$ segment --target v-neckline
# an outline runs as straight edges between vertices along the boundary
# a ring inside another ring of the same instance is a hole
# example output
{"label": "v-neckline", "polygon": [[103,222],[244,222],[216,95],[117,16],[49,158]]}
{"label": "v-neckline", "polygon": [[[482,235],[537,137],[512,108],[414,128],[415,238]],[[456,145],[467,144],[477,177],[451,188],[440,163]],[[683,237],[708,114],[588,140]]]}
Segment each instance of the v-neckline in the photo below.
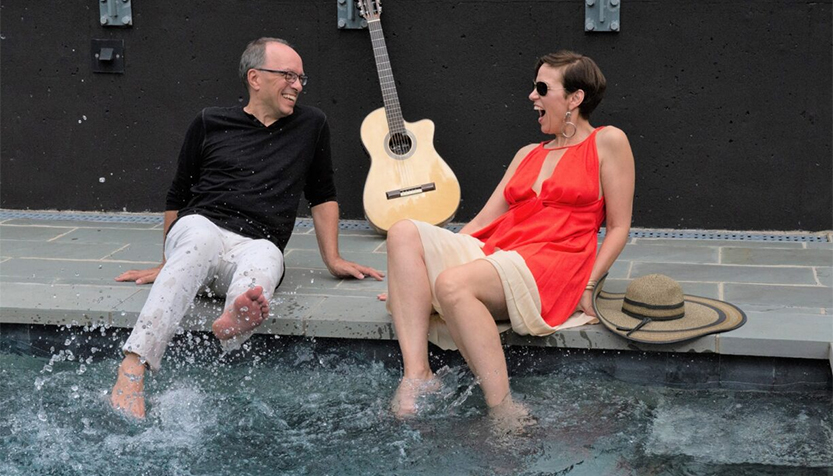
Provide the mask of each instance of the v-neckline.
{"label": "v-neckline", "polygon": [[[547,142],[542,142],[539,147],[546,152],[533,182],[530,186],[530,189],[536,198],[540,198],[541,193],[543,190],[546,183],[554,176],[564,159],[570,151],[569,149],[579,146],[585,143],[588,139],[592,138],[601,127],[595,127],[588,136],[581,141],[577,143],[565,146],[550,149],[546,147]],[[537,193],[533,188],[540,174],[549,152],[564,150],[564,152],[555,165],[550,175],[541,182],[541,188]]]}
{"label": "v-neckline", "polygon": [[545,184],[553,177],[569,152],[569,150],[565,150],[554,166],[552,171],[549,176],[542,180],[540,189],[537,193],[534,189],[535,183],[540,176],[544,164],[548,156],[551,151],[566,149],[582,143],[579,143],[572,146],[568,146],[555,149],[547,149],[545,146],[541,148],[546,151],[536,174],[530,189],[535,196],[539,199],[544,189]]}

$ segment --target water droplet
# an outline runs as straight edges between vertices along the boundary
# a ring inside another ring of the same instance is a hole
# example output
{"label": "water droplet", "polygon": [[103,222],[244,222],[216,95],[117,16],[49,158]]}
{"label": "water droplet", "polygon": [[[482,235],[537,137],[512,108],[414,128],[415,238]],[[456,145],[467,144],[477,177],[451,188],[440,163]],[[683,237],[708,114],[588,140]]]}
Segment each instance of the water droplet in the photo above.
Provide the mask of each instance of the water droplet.
{"label": "water droplet", "polygon": [[39,411],[37,415],[38,419],[43,422],[46,422],[47,420],[47,416],[45,412],[41,411]]}

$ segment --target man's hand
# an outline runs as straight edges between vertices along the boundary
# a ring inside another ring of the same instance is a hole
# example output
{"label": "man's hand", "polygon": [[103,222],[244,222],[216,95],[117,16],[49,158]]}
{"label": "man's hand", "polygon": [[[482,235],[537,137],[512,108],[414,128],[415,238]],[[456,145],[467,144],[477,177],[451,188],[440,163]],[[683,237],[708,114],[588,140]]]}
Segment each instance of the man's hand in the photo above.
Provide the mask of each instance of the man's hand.
{"label": "man's hand", "polygon": [[384,273],[375,269],[357,264],[343,259],[339,257],[327,264],[328,269],[332,275],[341,278],[345,278],[352,277],[356,279],[363,279],[367,276],[372,277],[379,281],[383,280],[384,276]]}
{"label": "man's hand", "polygon": [[162,263],[155,267],[143,270],[130,270],[123,273],[114,279],[117,281],[123,282],[126,281],[133,281],[137,284],[146,284],[153,283],[161,270],[164,263]]}

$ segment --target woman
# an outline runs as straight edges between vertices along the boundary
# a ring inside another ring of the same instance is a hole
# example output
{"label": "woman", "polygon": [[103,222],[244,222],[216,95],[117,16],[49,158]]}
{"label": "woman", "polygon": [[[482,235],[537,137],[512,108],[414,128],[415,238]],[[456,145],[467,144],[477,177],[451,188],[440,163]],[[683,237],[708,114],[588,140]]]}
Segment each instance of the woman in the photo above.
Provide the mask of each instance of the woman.
{"label": "woman", "polygon": [[[519,334],[546,335],[562,328],[585,324],[595,317],[591,302],[593,284],[606,273],[627,242],[631,218],[634,183],[633,155],[626,135],[616,127],[592,127],[588,118],[602,99],[606,85],[604,77],[592,59],[566,50],[539,58],[533,91],[529,94],[542,132],[553,137],[548,141],[519,149],[504,176],[480,213],[457,234],[421,222],[402,220],[390,228],[387,239],[389,291],[387,298],[403,357],[404,375],[391,404],[398,417],[415,413],[418,396],[438,388],[428,361],[428,336],[442,338],[441,328],[436,330],[430,314],[436,310],[442,318],[450,336],[479,381],[492,415],[517,414],[522,408],[511,400],[505,359],[499,336],[498,321],[511,321],[512,327]],[[606,224],[606,236],[597,254],[597,231],[604,220]]]}

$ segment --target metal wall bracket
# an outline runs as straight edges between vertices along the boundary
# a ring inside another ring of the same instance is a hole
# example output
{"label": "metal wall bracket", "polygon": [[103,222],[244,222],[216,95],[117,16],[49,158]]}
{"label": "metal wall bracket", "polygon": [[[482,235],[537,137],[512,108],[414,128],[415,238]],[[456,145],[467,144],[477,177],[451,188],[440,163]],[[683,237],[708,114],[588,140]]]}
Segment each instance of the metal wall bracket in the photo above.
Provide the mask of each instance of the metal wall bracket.
{"label": "metal wall bracket", "polygon": [[132,9],[131,0],[99,0],[100,14],[100,22],[102,26],[121,27],[128,27],[132,25]]}
{"label": "metal wall bracket", "polygon": [[585,32],[619,32],[620,28],[620,6],[621,0],[585,0]]}
{"label": "metal wall bracket", "polygon": [[338,20],[338,29],[360,29],[367,28],[367,21],[359,15],[358,9],[355,0],[337,0]]}
{"label": "metal wall bracket", "polygon": [[123,74],[125,65],[124,52],[124,40],[120,39],[92,39],[91,44],[91,51],[92,71],[95,73],[110,73]]}

